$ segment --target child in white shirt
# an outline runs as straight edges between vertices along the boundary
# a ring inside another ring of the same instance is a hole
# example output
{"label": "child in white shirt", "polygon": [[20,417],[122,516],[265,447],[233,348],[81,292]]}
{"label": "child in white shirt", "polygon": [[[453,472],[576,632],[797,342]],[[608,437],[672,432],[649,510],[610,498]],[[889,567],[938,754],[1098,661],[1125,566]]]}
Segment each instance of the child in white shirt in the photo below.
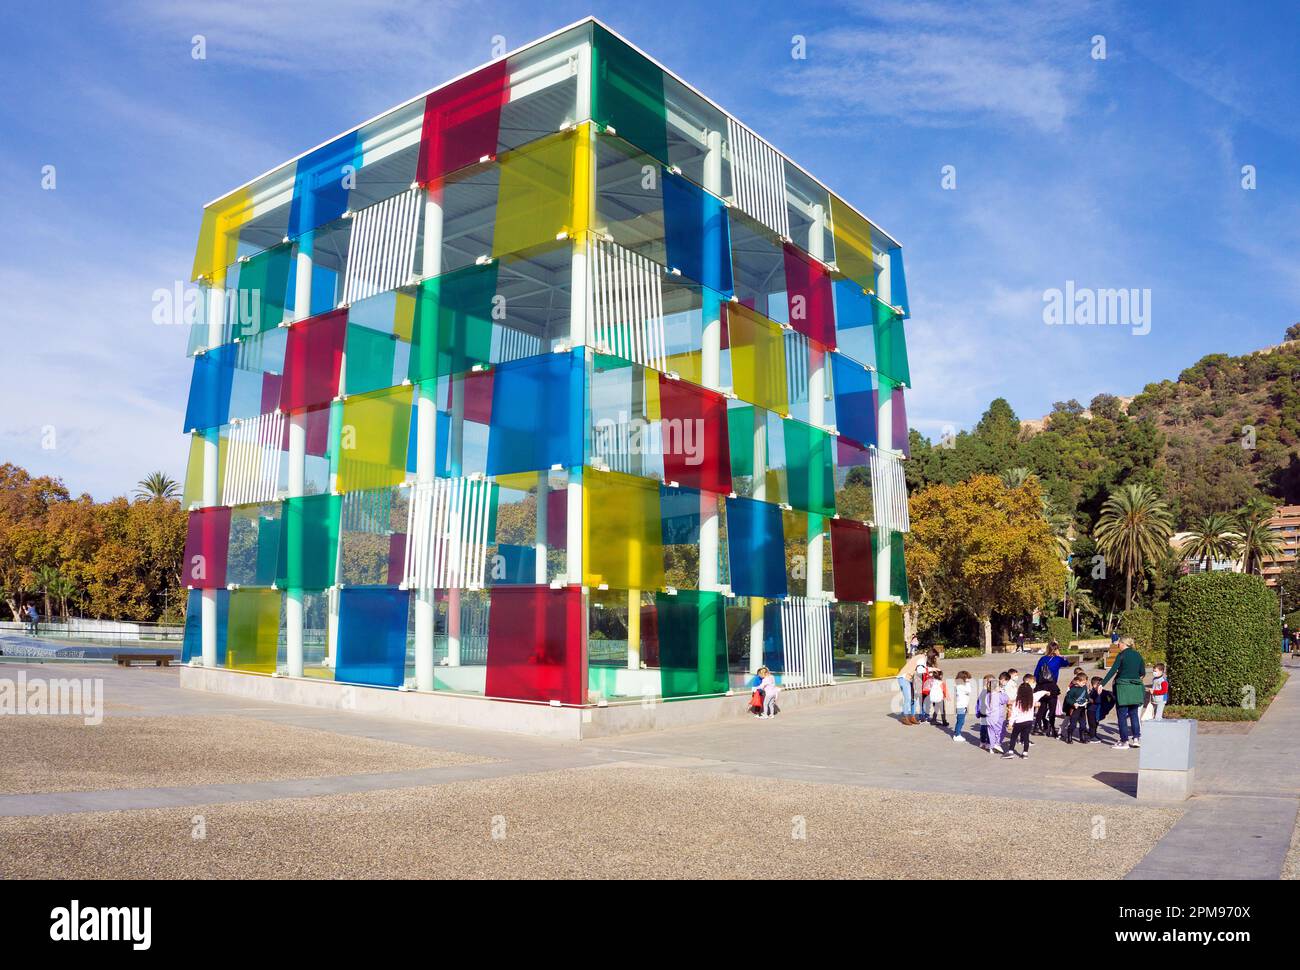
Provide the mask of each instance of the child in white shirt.
{"label": "child in white shirt", "polygon": [[779,690],[774,677],[768,668],[762,666],[757,673],[761,680],[758,688],[763,692],[764,700],[764,708],[760,718],[768,719],[776,716],[775,703]]}
{"label": "child in white shirt", "polygon": [[970,682],[971,674],[964,670],[957,673],[954,690],[955,724],[953,735],[955,742],[966,742],[962,731],[969,707],[971,692]]}

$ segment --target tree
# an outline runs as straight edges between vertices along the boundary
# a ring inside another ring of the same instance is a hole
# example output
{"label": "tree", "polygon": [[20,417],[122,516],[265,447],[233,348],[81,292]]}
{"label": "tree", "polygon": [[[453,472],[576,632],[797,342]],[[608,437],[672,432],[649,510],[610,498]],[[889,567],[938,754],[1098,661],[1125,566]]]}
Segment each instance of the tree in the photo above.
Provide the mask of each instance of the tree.
{"label": "tree", "polygon": [[906,539],[910,578],[916,589],[924,586],[927,595],[942,609],[960,608],[972,614],[979,623],[983,650],[992,651],[992,617],[994,613],[1025,613],[1039,606],[1065,582],[1062,567],[1055,555],[1054,539],[1042,515],[1041,490],[1034,479],[1010,490],[994,475],[979,475],[952,485],[933,485],[913,495],[910,501],[911,530]]}
{"label": "tree", "polygon": [[55,567],[43,565],[36,568],[34,572],[35,589],[43,594],[44,602],[44,608],[43,615],[47,617],[51,616],[50,602],[52,593],[51,587],[60,577],[59,571]]}
{"label": "tree", "polygon": [[1268,526],[1277,511],[1273,502],[1263,499],[1256,499],[1248,502],[1238,515],[1238,533],[1236,548],[1243,562],[1244,570],[1249,574],[1262,574],[1263,559],[1275,559],[1283,548],[1275,533]]}
{"label": "tree", "polygon": [[181,493],[180,484],[162,471],[155,471],[137,483],[135,497],[139,499],[154,499],[159,498],[168,499],[179,498]]}
{"label": "tree", "polygon": [[55,596],[60,604],[60,613],[65,624],[68,619],[67,603],[68,599],[75,595],[77,591],[76,584],[66,577],[61,575],[57,575],[48,588],[49,594]]}
{"label": "tree", "polygon": [[1300,340],[1300,322],[1296,322],[1287,328],[1285,335],[1285,340],[1287,341]]}
{"label": "tree", "polygon": [[1238,535],[1234,530],[1236,523],[1232,516],[1222,513],[1212,513],[1201,518],[1190,530],[1187,538],[1182,545],[1181,552],[1185,558],[1202,563],[1204,571],[1209,572],[1214,561],[1225,559],[1234,553]]}
{"label": "tree", "polygon": [[1167,552],[1169,539],[1172,532],[1172,517],[1164,501],[1147,484],[1125,485],[1111,494],[1104,504],[1095,532],[1096,541],[1102,553],[1108,560],[1117,564],[1126,577],[1125,609],[1131,609],[1133,576],[1141,572],[1146,563],[1157,559]]}

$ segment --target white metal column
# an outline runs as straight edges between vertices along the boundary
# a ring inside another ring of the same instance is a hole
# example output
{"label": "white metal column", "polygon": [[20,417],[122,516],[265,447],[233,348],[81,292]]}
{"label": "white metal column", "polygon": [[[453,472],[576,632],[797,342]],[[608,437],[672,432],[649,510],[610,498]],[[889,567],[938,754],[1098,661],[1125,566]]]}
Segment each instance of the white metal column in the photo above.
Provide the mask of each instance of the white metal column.
{"label": "white metal column", "polygon": [[[210,428],[203,431],[203,483],[201,501],[202,506],[209,507],[217,505],[219,488],[220,428]],[[217,667],[218,610],[216,589],[203,589],[201,593],[201,652],[203,666]],[[207,306],[207,347],[212,350],[224,342],[224,289],[219,286],[206,287]]]}
{"label": "white metal column", "polygon": [[[415,631],[414,644],[416,689],[430,692],[435,689],[434,656],[436,620],[435,590],[431,587],[421,586],[416,588],[414,609]],[[417,385],[416,482],[424,487],[430,487],[436,476],[437,383],[436,376]],[[424,190],[424,232],[422,253],[421,276],[428,278],[440,276],[443,233],[443,211],[440,185],[431,185]]]}
{"label": "white metal column", "polygon": [[[289,677],[303,676],[303,632],[304,606],[302,589],[287,589],[285,598],[286,656]],[[306,430],[306,411],[300,411],[289,416],[288,497],[302,497],[305,493]],[[312,232],[307,232],[300,237],[295,267],[294,316],[297,322],[311,316]]]}

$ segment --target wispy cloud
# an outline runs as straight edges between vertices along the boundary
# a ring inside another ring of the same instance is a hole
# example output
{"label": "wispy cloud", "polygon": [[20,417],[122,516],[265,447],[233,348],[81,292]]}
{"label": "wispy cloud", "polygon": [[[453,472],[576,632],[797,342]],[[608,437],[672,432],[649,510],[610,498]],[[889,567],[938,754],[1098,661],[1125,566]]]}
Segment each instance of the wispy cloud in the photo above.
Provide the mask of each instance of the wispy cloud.
{"label": "wispy cloud", "polygon": [[810,36],[808,63],[786,69],[778,84],[783,93],[801,99],[811,115],[824,118],[893,118],[914,125],[949,127],[991,123],[1003,127],[1031,126],[1045,132],[1060,131],[1089,85],[1088,22],[1098,4],[1060,3],[1027,6],[884,2],[854,5],[858,18]]}

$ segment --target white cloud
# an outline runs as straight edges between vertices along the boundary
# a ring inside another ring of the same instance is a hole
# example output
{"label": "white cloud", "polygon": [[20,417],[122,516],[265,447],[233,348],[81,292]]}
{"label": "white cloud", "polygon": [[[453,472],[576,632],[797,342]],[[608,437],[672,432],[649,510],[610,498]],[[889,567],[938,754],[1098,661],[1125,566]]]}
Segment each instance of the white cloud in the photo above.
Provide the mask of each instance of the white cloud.
{"label": "white cloud", "polygon": [[823,118],[891,117],[914,125],[953,126],[991,123],[1011,128],[1028,124],[1045,133],[1060,131],[1087,89],[1090,63],[1086,24],[1096,5],[1055,3],[1027,8],[914,3],[874,2],[856,8],[866,22],[819,31],[809,37],[809,60],[787,70],[777,85],[782,92],[803,100],[810,114]]}

